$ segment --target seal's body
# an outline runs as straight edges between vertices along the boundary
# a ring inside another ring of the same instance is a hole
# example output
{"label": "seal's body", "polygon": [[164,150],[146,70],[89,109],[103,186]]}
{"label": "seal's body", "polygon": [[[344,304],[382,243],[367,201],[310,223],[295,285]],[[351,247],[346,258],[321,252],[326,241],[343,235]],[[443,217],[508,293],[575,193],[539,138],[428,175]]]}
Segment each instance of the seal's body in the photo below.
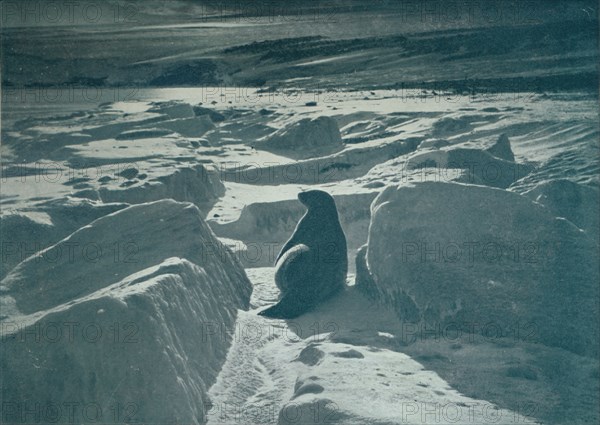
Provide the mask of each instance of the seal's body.
{"label": "seal's body", "polygon": [[277,304],[258,313],[266,317],[288,319],[296,317],[311,309],[319,302],[332,296],[344,287],[348,268],[346,239],[341,226],[334,200],[328,193],[318,190],[312,190],[298,194],[298,198],[308,210],[298,223],[293,234],[281,250],[276,260],[275,282],[283,295]]}

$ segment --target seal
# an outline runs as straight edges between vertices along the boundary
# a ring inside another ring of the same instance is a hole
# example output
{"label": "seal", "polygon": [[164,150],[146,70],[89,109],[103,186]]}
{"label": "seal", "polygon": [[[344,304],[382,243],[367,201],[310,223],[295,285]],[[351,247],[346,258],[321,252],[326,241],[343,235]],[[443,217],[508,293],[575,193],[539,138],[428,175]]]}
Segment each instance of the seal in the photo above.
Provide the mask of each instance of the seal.
{"label": "seal", "polygon": [[346,239],[340,223],[334,198],[326,192],[319,190],[311,190],[297,194],[299,201],[308,209],[297,225],[293,234],[280,251],[275,263],[276,265],[275,282],[282,294],[278,303],[260,312],[259,315],[273,318],[288,319],[297,317],[313,308],[320,302],[329,298],[344,288],[348,268]]}

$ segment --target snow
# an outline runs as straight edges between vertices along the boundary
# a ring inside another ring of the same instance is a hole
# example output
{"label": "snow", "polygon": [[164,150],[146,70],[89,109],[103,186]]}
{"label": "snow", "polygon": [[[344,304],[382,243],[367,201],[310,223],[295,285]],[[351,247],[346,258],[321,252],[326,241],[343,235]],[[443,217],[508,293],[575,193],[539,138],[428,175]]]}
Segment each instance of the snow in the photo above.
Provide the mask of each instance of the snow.
{"label": "snow", "polygon": [[135,180],[130,180],[131,183],[139,182],[140,184],[128,187],[110,188],[101,187],[98,191],[100,198],[105,202],[126,202],[134,204],[169,198],[182,202],[191,202],[206,212],[224,191],[223,185],[215,172],[209,171],[202,165],[197,165],[192,167],[177,167],[169,174],[149,179],[142,183]]}
{"label": "snow", "polygon": [[43,201],[35,210],[2,208],[2,213],[0,217],[0,227],[3,239],[1,250],[2,260],[0,264],[0,279],[4,277],[13,267],[33,254],[59,241],[82,226],[90,223],[97,218],[128,206],[124,204],[102,203],[83,199],[69,198]]}
{"label": "snow", "polygon": [[171,120],[161,123],[161,127],[174,131],[185,137],[199,137],[215,127],[208,116],[200,116],[200,117],[177,119]]}
{"label": "snow", "polygon": [[[279,91],[259,99],[256,89],[230,107],[225,101],[206,107],[206,93],[221,89],[156,89],[140,92],[141,102],[118,102],[62,119],[34,118],[16,123],[8,140],[2,184],[2,233],[17,251],[4,244],[2,308],[5,339],[58,322],[138,324],[146,342],[123,348],[103,344],[5,344],[4,369],[29,371],[7,374],[12,401],[29,388],[38,388],[32,397],[43,400],[56,376],[68,377],[54,399],[109,405],[135,403],[137,420],[224,423],[290,423],[297,413],[309,421],[337,418],[344,423],[443,423],[454,412],[486,422],[491,414],[508,422],[544,421],[552,423],[595,421],[598,415],[593,396],[598,368],[589,353],[594,293],[590,291],[589,254],[598,248],[590,242],[598,227],[595,180],[593,102],[584,97],[530,95],[526,100],[469,98],[444,103],[443,97],[386,90],[321,93],[314,108],[303,104],[318,95],[303,93],[295,103]],[[335,197],[348,241],[350,270],[358,275],[357,286],[350,275],[348,291],[294,322],[270,321],[254,313],[279,299],[269,266],[303,212],[296,193],[312,188],[324,189]],[[462,241],[469,235],[511,247],[514,240],[568,243],[539,264],[480,263],[443,282],[461,282],[465,289],[439,298],[446,288],[434,285],[449,272],[443,263],[406,263],[398,252],[406,238],[428,240],[420,228],[436,229],[440,241]],[[483,308],[468,320],[513,318],[516,308],[520,317],[557,328],[532,341],[505,336],[494,340],[466,332],[456,340],[417,332],[405,298],[396,296],[400,281],[405,289],[419,281],[437,297],[422,295],[415,304],[440,301],[424,311],[428,318],[461,317],[473,299]],[[288,130],[301,121],[329,117],[341,131],[342,150],[305,159],[251,148],[258,139]],[[471,174],[472,162],[530,173],[498,183]],[[180,122],[194,124],[199,119],[213,129],[203,134],[150,133]],[[373,198],[398,188],[397,200],[371,211]],[[212,259],[204,238],[223,252],[213,233],[233,252]],[[219,342],[197,344],[203,326]],[[380,214],[393,205],[395,209],[388,228]],[[362,255],[377,251],[382,261],[361,262]],[[505,304],[492,301],[483,288],[505,298]],[[254,286],[248,312],[249,287],[242,265]],[[560,291],[562,280],[580,291]],[[50,364],[57,375],[38,375]],[[580,327],[564,317],[578,314]],[[383,271],[401,279],[378,279]],[[99,246],[103,254],[96,263],[91,261]],[[21,331],[15,333],[6,323],[17,323]],[[120,134],[145,136],[118,140]],[[120,359],[104,367],[104,358]],[[574,205],[564,209],[564,196]],[[552,298],[551,284],[561,295]],[[115,244],[121,261],[114,262]],[[31,258],[33,245],[41,251]]]}
{"label": "snow", "polygon": [[186,103],[172,102],[155,102],[152,106],[148,111],[167,115],[169,118],[174,119],[192,118],[196,116],[192,107],[192,106]]}
{"label": "snow", "polygon": [[357,147],[351,146],[337,153],[312,159],[300,160],[292,164],[274,164],[264,163],[250,171],[244,170],[224,170],[222,177],[224,181],[264,185],[305,184],[316,184],[340,181],[362,175],[371,168],[382,161],[402,155],[414,150],[422,140],[418,138],[410,138],[397,137],[386,139],[381,139],[376,142]]}
{"label": "snow", "polygon": [[597,208],[600,202],[600,198],[599,191],[597,187],[583,185],[564,179],[544,181],[533,188],[522,192],[522,194],[537,202],[546,206],[558,217],[564,217],[582,229],[592,238],[600,233],[600,218],[597,213]]}
{"label": "snow", "polygon": [[209,425],[223,423],[267,424],[308,423],[329,423],[336,420],[351,424],[371,424],[430,423],[435,417],[436,423],[453,423],[457,416],[479,423],[502,418],[502,423],[533,423],[532,419],[484,400],[468,397],[451,388],[448,383],[407,355],[393,349],[388,341],[395,339],[403,325],[392,313],[379,308],[357,290],[349,289],[340,296],[319,307],[314,311],[291,322],[267,319],[253,314],[277,296],[277,290],[272,281],[274,268],[256,268],[247,270],[254,285],[250,312],[240,314],[235,338],[222,371],[209,393],[213,405],[207,416]]}
{"label": "snow", "polygon": [[[145,204],[135,205],[102,217],[78,230],[58,243],[25,260],[1,281],[4,295],[15,299],[18,310],[13,315],[28,314],[55,306],[97,290],[125,277],[136,271],[158,263],[170,257],[176,256],[187,259],[206,268],[209,275],[229,280],[231,295],[234,299],[241,296],[233,282],[245,282],[244,272],[232,265],[229,271],[219,260],[237,265],[230,253],[219,243],[203,220],[200,212],[193,204],[179,203],[168,199]],[[37,280],[39,276],[45,276],[42,281]]]}
{"label": "snow", "polygon": [[371,205],[371,221],[366,252],[357,280],[358,287],[393,307],[401,318],[430,326],[453,326],[459,329],[486,327],[500,335],[517,334],[520,327],[529,326],[536,341],[587,355],[597,355],[598,332],[592,317],[599,299],[598,287],[598,258],[589,255],[597,251],[596,241],[569,221],[556,217],[543,206],[512,192],[479,186],[440,182],[422,182],[387,187]]}
{"label": "snow", "polygon": [[[26,259],[1,281],[0,291],[2,346],[3,402],[17,406],[26,398],[45,402],[37,414],[44,416],[50,407],[73,403],[78,420],[85,420],[87,412],[81,406],[94,405],[106,418],[112,410],[130,408],[123,415],[135,415],[135,420],[200,422],[208,407],[207,390],[215,380],[231,342],[238,309],[247,309],[251,287],[242,267],[230,251],[219,242],[203,220],[200,212],[193,204],[162,200],[129,207],[106,215],[84,226],[59,242]],[[115,422],[128,419],[112,417]]]}
{"label": "snow", "polygon": [[256,148],[277,152],[299,159],[319,156],[341,150],[343,146],[341,136],[335,120],[330,117],[325,116],[314,119],[305,118],[292,124],[288,127],[281,129],[262,139],[259,139],[255,145]]}
{"label": "snow", "polygon": [[[92,292],[27,316],[2,321],[2,345],[3,403],[19,407],[24,399],[40,400],[35,416],[39,421],[51,421],[58,416],[62,421],[74,420],[83,421],[102,416],[115,422],[136,420],[152,422],[176,420],[185,423],[199,422],[207,410],[207,390],[215,380],[230,343],[237,309],[245,305],[243,280],[229,281],[223,276],[216,276],[210,269],[181,258],[172,257],[120,279],[115,277],[110,284]],[[21,422],[20,409],[12,413],[7,409],[3,414],[7,421]],[[232,297],[229,285],[236,285],[236,297]],[[216,323],[221,326],[219,333],[212,333]]]}
{"label": "snow", "polygon": [[487,151],[479,149],[470,149],[453,146],[430,151],[423,151],[408,158],[406,168],[410,170],[427,168],[442,169],[461,169],[468,170],[468,179],[473,183],[502,188],[507,188],[513,183],[531,172],[532,166],[525,164],[520,164],[495,157]]}
{"label": "snow", "polygon": [[118,135],[115,139],[118,140],[122,140],[145,139],[154,138],[166,136],[171,134],[172,132],[168,130],[164,129],[160,129],[153,129],[133,130],[125,131]]}

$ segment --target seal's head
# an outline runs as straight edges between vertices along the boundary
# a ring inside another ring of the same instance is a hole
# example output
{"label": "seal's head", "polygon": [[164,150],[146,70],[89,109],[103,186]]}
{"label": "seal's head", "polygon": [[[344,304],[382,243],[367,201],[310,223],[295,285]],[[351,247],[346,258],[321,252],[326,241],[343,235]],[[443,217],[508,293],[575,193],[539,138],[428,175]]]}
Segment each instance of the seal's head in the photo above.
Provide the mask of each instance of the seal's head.
{"label": "seal's head", "polygon": [[311,190],[307,191],[298,193],[298,198],[301,203],[306,206],[309,210],[316,209],[331,209],[336,210],[334,198],[326,192],[319,190]]}

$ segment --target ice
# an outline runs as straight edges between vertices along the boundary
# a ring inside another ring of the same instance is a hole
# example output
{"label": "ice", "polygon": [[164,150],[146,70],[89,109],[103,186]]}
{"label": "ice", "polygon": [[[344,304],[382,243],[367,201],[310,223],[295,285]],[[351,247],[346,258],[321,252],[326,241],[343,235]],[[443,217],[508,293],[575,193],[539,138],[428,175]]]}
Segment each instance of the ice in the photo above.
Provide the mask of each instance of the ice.
{"label": "ice", "polygon": [[[512,422],[540,419],[563,424],[573,418],[594,421],[598,412],[589,396],[597,369],[589,352],[594,295],[589,260],[597,245],[590,241],[597,229],[592,140],[597,134],[585,117],[593,108],[588,100],[533,96],[521,107],[511,100],[463,100],[456,103],[435,102],[435,97],[405,99],[397,90],[329,93],[312,107],[286,102],[282,92],[260,102],[192,107],[203,100],[203,89],[144,91],[147,101],[112,104],[54,121],[24,120],[10,133],[12,154],[2,172],[2,236],[14,244],[31,243],[14,251],[4,244],[2,310],[6,344],[8,391],[24,394],[17,377],[41,400],[49,390],[35,368],[25,373],[11,372],[43,360],[69,379],[63,388],[83,388],[82,394],[56,393],[77,402],[137,403],[135,419],[219,423],[232,421],[229,408],[247,408],[246,423],[290,422],[295,411],[303,416],[321,408],[324,415],[350,423],[393,423],[397,417],[423,424],[423,410],[450,405],[466,415],[471,402]],[[356,249],[368,242],[357,258],[379,247],[378,260],[356,262],[357,287],[350,274],[348,291],[292,323],[262,320],[254,313],[279,299],[269,266],[303,212],[296,193],[315,187],[333,194],[348,241],[352,274]],[[72,320],[81,323],[138,323],[152,340],[141,350],[99,344],[64,344],[12,343],[10,338]],[[258,139],[320,117],[330,117],[341,130],[343,150],[300,160],[250,147]],[[520,257],[476,264],[448,273],[448,263],[402,261],[403,242],[429,242],[428,236],[448,242],[492,242]],[[482,340],[481,335],[464,329],[459,339],[424,337],[414,314],[436,322],[492,319],[504,326],[519,318],[518,334]],[[175,122],[194,122],[197,115],[214,127],[201,137],[151,132]],[[204,331],[221,335],[218,345],[196,347],[188,343],[207,322],[223,324]],[[530,240],[555,250],[535,265],[524,261],[531,253]],[[222,281],[244,281],[242,265],[255,284],[249,311],[245,311],[249,284],[232,289]],[[511,172],[500,184],[470,171],[486,167]],[[370,211],[373,197],[399,187],[397,199]],[[51,161],[34,163],[26,160],[46,153],[35,143],[50,140]],[[37,176],[38,168],[64,168],[57,178]],[[226,244],[232,251],[220,272],[215,262]],[[422,288],[421,298],[411,301],[396,291]],[[133,367],[122,384],[114,383],[124,363]],[[523,408],[523,393],[540,407],[536,411]],[[108,369],[95,365],[103,358],[120,358]],[[438,285],[440,275],[460,284],[458,288]],[[264,338],[247,340],[244,335],[258,327]],[[201,239],[212,230],[219,237],[206,246]],[[140,376],[156,397],[141,393]],[[189,288],[204,281],[207,287],[199,295]],[[397,208],[387,222],[380,214],[390,207]],[[377,273],[387,270],[395,279],[379,279]],[[516,181],[513,170],[532,172]],[[206,216],[212,229],[198,224]],[[78,267],[85,246],[85,267]],[[137,137],[117,140],[122,133]],[[104,255],[94,263],[99,247]],[[475,302],[482,310],[467,310]],[[565,209],[564,195],[573,206]],[[55,383],[54,374],[43,378]],[[404,194],[422,188],[412,197]]]}
{"label": "ice", "polygon": [[522,178],[531,172],[534,168],[529,164],[519,164],[514,161],[514,156],[507,136],[503,133],[495,144],[484,150],[468,143],[464,143],[447,146],[443,143],[430,143],[434,149],[428,149],[422,143],[416,153],[408,157],[405,167],[410,170],[429,168],[442,169],[462,169],[467,171],[464,181],[472,183],[501,188],[507,188],[516,181]]}
{"label": "ice", "polygon": [[599,217],[597,209],[600,202],[600,197],[598,187],[580,184],[564,179],[552,180],[543,182],[531,189],[523,192],[522,194],[537,202],[546,206],[557,216],[565,218],[572,222],[585,231],[591,238],[600,233]]}
{"label": "ice", "polygon": [[196,115],[191,105],[186,103],[178,102],[155,102],[153,106],[149,110],[149,112],[154,112],[166,115],[172,119],[177,119],[192,118]]}
{"label": "ice", "polygon": [[[2,249],[0,308],[3,423],[89,423],[80,407],[101,408],[99,423],[265,424],[337,422],[347,424],[436,423],[598,423],[598,175],[597,20],[588,2],[479,5],[474,2],[465,21],[435,15],[452,9],[388,2],[309,6],[296,2],[269,5],[267,18],[255,7],[156,0],[126,4],[84,1],[75,7],[76,20],[62,26],[20,21],[15,9],[27,3],[27,17],[46,6],[34,1],[8,3],[3,31],[1,231]],[[349,247],[350,271],[346,290],[292,322],[266,319],[255,314],[279,299],[271,263],[303,212],[296,194],[308,189],[324,189],[335,197]],[[81,7],[104,12],[99,22],[81,21]],[[115,20],[134,8],[135,22]],[[62,407],[59,418],[48,417],[48,406]],[[77,405],[72,421],[66,409],[69,402]],[[466,262],[455,259],[457,243]]]}
{"label": "ice", "polygon": [[124,202],[135,204],[153,201],[168,198],[183,202],[192,202],[204,211],[208,211],[212,205],[224,192],[224,187],[217,174],[211,170],[207,170],[202,164],[191,167],[180,166],[171,170],[171,173],[141,181],[137,179],[128,180],[135,185],[128,187],[114,187],[110,188],[102,187],[98,190],[100,198],[105,202]]}
{"label": "ice", "polygon": [[219,243],[203,220],[200,212],[193,204],[176,202],[172,200],[163,200],[145,204],[135,205],[102,217],[78,230],[58,243],[26,259],[2,280],[3,295],[16,299],[16,305],[21,313],[27,314],[57,306],[105,287],[137,271],[159,263],[170,257],[181,257],[202,266],[210,276],[227,279],[230,296],[236,299],[243,296],[245,275],[228,250]]}
{"label": "ice", "polygon": [[[560,347],[580,354],[597,355],[598,330],[593,324],[594,306],[598,301],[598,258],[589,256],[597,250],[597,243],[573,224],[527,198],[511,192],[479,186],[450,183],[423,182],[389,187],[378,196],[371,206],[372,215],[367,248],[357,256],[357,285],[378,299],[393,306],[398,315],[406,320],[431,326],[455,326],[461,329],[471,326],[492,326],[499,335],[513,334],[521,327],[522,336],[552,346]],[[524,332],[522,327],[530,327],[531,333]]]}
{"label": "ice", "polygon": [[[192,204],[164,200],[130,207],[104,216],[83,227],[56,244],[26,259],[2,280],[0,293],[2,342],[2,396],[5,406],[18,406],[24,398],[43,401],[61,409],[70,402],[73,410],[52,410],[53,417],[86,419],[83,406],[92,406],[110,422],[118,423],[129,420],[202,422],[209,405],[207,390],[215,380],[226,355],[238,310],[248,308],[251,286],[240,264],[229,250],[220,243],[205,223],[199,210]],[[7,410],[2,413],[11,421],[21,421],[20,410],[15,413]],[[33,416],[45,422],[48,407],[44,404]]]}
{"label": "ice", "polygon": [[247,167],[250,169],[227,169],[222,172],[222,177],[224,181],[262,185],[307,184],[317,184],[340,181],[360,176],[367,173],[370,169],[380,162],[403,155],[415,150],[422,139],[414,137],[408,138],[398,136],[378,139],[376,143],[349,147],[337,153],[312,159],[299,160],[292,164],[263,163],[258,167]]}
{"label": "ice", "polygon": [[30,208],[30,211],[17,209],[13,210],[4,208],[0,217],[0,225],[3,241],[1,249],[2,260],[0,268],[0,279],[19,263],[39,251],[57,242],[76,230],[100,217],[126,207],[126,204],[110,203],[106,204],[83,199],[68,198],[44,201],[36,209]]}
{"label": "ice", "polygon": [[[84,421],[101,415],[107,423],[121,423],[132,420],[195,423],[203,421],[209,405],[207,391],[216,378],[230,343],[237,310],[246,306],[249,292],[241,273],[237,279],[231,279],[225,269],[215,273],[206,263],[198,265],[182,258],[172,257],[121,279],[115,276],[106,282],[114,282],[92,292],[27,316],[2,321],[2,393],[4,419],[16,422],[22,421],[21,410],[11,411],[8,406],[19,406],[23,399],[41,400],[45,404],[31,405],[29,417],[39,421],[68,420]],[[111,275],[111,267],[104,267],[104,274]]]}
{"label": "ice", "polygon": [[214,125],[208,116],[204,115],[198,117],[178,119],[166,121],[160,124],[161,127],[176,132],[185,137],[193,137],[197,138],[200,137],[210,130],[214,128]]}
{"label": "ice", "polygon": [[254,147],[275,152],[298,159],[313,157],[335,152],[341,150],[343,147],[341,136],[335,120],[329,117],[324,116],[319,118],[311,119],[305,118],[292,124],[288,127],[281,129],[270,135],[258,140]]}
{"label": "ice", "polygon": [[114,138],[117,140],[123,140],[144,139],[160,137],[166,136],[172,134],[172,131],[157,128],[157,129],[130,130],[123,132]]}

